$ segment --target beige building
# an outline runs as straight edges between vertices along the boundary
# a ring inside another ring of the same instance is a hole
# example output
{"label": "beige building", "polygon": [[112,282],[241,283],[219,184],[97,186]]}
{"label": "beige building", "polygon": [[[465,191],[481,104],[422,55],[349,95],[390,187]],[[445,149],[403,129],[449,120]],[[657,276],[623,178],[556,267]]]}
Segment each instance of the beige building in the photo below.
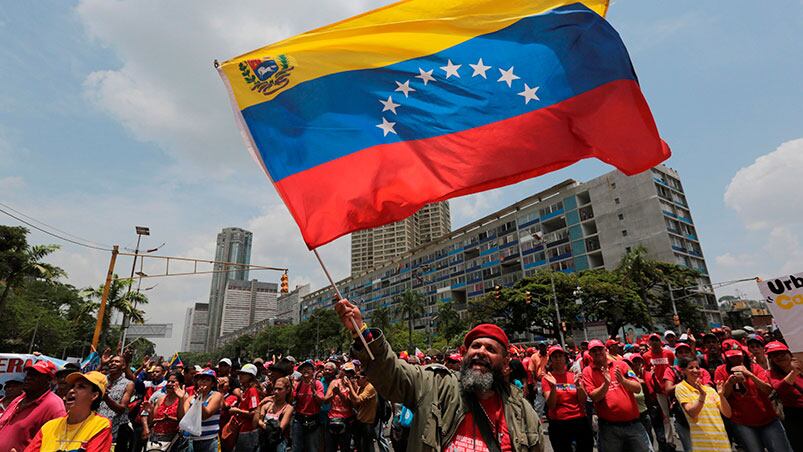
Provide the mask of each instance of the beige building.
{"label": "beige building", "polygon": [[276,283],[260,282],[256,280],[246,281],[230,280],[227,284],[223,302],[222,318],[220,332],[220,336],[228,334],[272,317],[276,317],[277,309],[278,287]]}
{"label": "beige building", "polygon": [[370,270],[386,264],[402,254],[451,233],[450,213],[448,201],[427,205],[411,216],[401,221],[374,228],[353,233],[351,239],[351,273],[355,274]]}

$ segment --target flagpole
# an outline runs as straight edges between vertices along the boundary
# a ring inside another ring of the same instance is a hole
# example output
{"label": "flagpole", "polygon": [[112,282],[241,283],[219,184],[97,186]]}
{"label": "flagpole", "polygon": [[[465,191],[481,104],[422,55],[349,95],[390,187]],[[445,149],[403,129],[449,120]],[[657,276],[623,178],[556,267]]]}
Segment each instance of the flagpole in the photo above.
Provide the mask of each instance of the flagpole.
{"label": "flagpole", "polygon": [[[312,250],[324,272],[332,287],[335,291],[338,299],[339,300],[345,299],[337,287],[327,268],[321,258],[316,248]],[[355,331],[360,339],[371,360],[375,360],[373,353],[372,353],[364,336],[360,333],[359,328],[352,315],[351,321]]]}

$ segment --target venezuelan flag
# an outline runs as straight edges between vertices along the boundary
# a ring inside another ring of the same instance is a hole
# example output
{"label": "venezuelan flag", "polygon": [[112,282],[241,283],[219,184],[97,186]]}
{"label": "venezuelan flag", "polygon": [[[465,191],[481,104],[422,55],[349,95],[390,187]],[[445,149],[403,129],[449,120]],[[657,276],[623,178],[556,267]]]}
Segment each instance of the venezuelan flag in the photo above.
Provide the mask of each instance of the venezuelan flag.
{"label": "venezuelan flag", "polygon": [[217,67],[230,93],[235,112],[249,149],[271,179],[299,226],[306,244],[312,249],[345,234],[403,219],[429,203],[510,184],[570,165],[580,159],[595,157],[633,175],[668,159],[671,151],[661,140],[622,41],[603,17],[609,4],[604,0],[573,2],[554,0],[406,0],[315,30],[228,60]]}

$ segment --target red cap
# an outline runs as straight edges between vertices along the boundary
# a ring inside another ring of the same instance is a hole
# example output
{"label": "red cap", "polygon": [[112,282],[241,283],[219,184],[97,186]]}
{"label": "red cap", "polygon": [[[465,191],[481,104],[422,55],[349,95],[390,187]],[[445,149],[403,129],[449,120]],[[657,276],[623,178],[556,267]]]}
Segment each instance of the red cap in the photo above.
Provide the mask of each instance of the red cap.
{"label": "red cap", "polygon": [[509,354],[514,356],[519,354],[519,350],[514,346],[510,346],[512,347],[509,347]]}
{"label": "red cap", "polygon": [[648,340],[652,340],[653,338],[657,338],[658,340],[662,340],[662,338],[660,334],[656,333],[652,333],[651,335],[650,333]]}
{"label": "red cap", "polygon": [[451,361],[460,362],[462,361],[462,356],[458,353],[452,353],[454,354],[450,354],[447,358],[447,360]]}
{"label": "red cap", "polygon": [[482,338],[490,338],[495,340],[501,344],[506,349],[509,347],[509,341],[507,335],[499,326],[492,324],[486,324],[488,323],[478,325],[466,334],[464,341],[464,345],[468,348],[475,339]]}
{"label": "red cap", "polygon": [[588,350],[591,350],[598,347],[602,347],[605,348],[605,346],[601,341],[597,339],[594,339],[589,342],[588,346]]}
{"label": "red cap", "polygon": [[547,357],[551,357],[552,354],[556,352],[565,353],[564,349],[563,349],[560,345],[550,346],[547,352]]}
{"label": "red cap", "polygon": [[686,348],[690,350],[692,349],[690,345],[688,343],[680,342],[675,344],[675,350],[679,349],[680,348]]}
{"label": "red cap", "polygon": [[614,345],[618,345],[618,343],[616,340],[612,339],[608,339],[605,343],[605,346],[606,348],[611,346]]}
{"label": "red cap", "polygon": [[529,355],[531,355],[535,353],[536,351],[537,350],[533,347],[529,347],[526,349],[526,353]]}
{"label": "red cap", "polygon": [[730,339],[723,341],[722,346],[724,357],[744,356],[745,353],[741,345],[738,341]]}
{"label": "red cap", "polygon": [[51,361],[45,360],[40,360],[35,363],[31,365],[25,366],[24,370],[32,369],[42,374],[54,377],[57,371],[57,367]]}
{"label": "red cap", "polygon": [[772,341],[765,345],[765,352],[768,354],[778,352],[789,352],[789,348],[784,344],[778,341]]}
{"label": "red cap", "polygon": [[711,331],[711,333],[716,334],[720,334],[725,332],[720,328],[712,328]]}

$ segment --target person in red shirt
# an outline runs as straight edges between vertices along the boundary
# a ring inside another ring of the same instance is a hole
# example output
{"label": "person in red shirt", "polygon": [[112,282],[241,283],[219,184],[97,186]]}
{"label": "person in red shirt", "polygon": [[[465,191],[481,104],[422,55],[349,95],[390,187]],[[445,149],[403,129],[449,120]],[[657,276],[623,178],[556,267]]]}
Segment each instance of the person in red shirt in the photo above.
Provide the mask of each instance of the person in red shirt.
{"label": "person in red shirt", "polygon": [[331,403],[328,415],[329,421],[324,436],[324,444],[326,452],[349,452],[354,417],[354,413],[350,395],[350,389],[345,381],[356,378],[355,366],[351,362],[347,362],[341,366],[339,376],[329,384],[324,400]]}
{"label": "person in red shirt", "polygon": [[799,361],[794,358],[786,345],[777,341],[771,341],[765,347],[765,352],[768,358],[770,367],[769,378],[770,383],[777,393],[783,405],[784,411],[784,417],[783,424],[792,447],[795,451],[803,451],[803,408],[803,367]]}
{"label": "person in red shirt", "polygon": [[716,369],[714,379],[717,385],[721,385],[721,393],[728,401],[732,409],[731,420],[734,426],[734,430],[741,446],[748,452],[762,452],[765,448],[771,452],[791,451],[792,449],[783,427],[768,397],[772,389],[767,372],[759,366],[753,363],[740,343],[734,340],[725,340],[722,345],[726,363]]}
{"label": "person in red shirt", "polygon": [[[241,398],[234,394],[229,381],[229,377],[218,377],[218,390],[223,396],[220,415],[220,425],[221,429],[228,423],[232,416],[233,415],[229,412],[230,408],[237,406]],[[241,391],[237,387],[237,393],[241,394]],[[264,398],[261,403],[261,404],[265,402]],[[191,395],[188,390],[188,395]]]}
{"label": "person in red shirt", "polygon": [[591,452],[593,448],[593,432],[586,416],[585,409],[586,395],[585,391],[580,383],[581,375],[567,371],[567,355],[560,346],[552,346],[548,350],[549,363],[547,367],[552,369],[542,379],[542,390],[546,399],[547,415],[549,422],[549,435],[552,448],[557,451],[572,450],[572,442],[576,442],[575,452]]}
{"label": "person in red shirt", "polygon": [[244,365],[237,372],[242,392],[238,406],[229,408],[229,413],[234,416],[239,424],[239,433],[237,437],[236,451],[255,452],[259,449],[259,433],[253,422],[254,411],[258,408],[261,397],[257,388],[258,384],[256,377],[258,372],[257,367],[253,364],[249,363]]}
{"label": "person in red shirt", "polygon": [[582,370],[582,383],[586,392],[594,403],[594,407],[599,419],[599,449],[606,451],[617,451],[621,450],[649,452],[653,451],[649,437],[640,420],[640,415],[634,394],[641,392],[641,386],[635,375],[624,361],[616,361],[609,358],[604,344],[598,340],[592,340],[589,344],[589,349],[592,359],[592,364]]}
{"label": "person in red shirt", "polygon": [[46,360],[41,360],[24,368],[25,374],[23,385],[24,393],[12,401],[0,417],[0,451],[9,451],[13,449],[20,451],[24,450],[44,424],[51,420],[65,416],[65,403],[49,389],[57,370],[55,365],[51,362]]}
{"label": "person in red shirt", "polygon": [[310,361],[304,361],[299,365],[297,370],[302,376],[294,391],[294,398],[296,402],[292,430],[293,450],[303,452],[318,452],[321,434],[319,416],[324,398],[323,385],[320,380],[314,379],[314,363]]}
{"label": "person in red shirt", "polygon": [[670,404],[664,388],[663,377],[667,369],[674,364],[675,357],[673,352],[664,348],[659,334],[654,333],[649,336],[649,350],[643,354],[647,370],[651,371],[653,379],[652,384],[656,394],[656,399],[660,409],[659,413],[664,426],[664,440],[658,442],[662,445],[671,444],[674,440],[674,431],[670,415]]}

